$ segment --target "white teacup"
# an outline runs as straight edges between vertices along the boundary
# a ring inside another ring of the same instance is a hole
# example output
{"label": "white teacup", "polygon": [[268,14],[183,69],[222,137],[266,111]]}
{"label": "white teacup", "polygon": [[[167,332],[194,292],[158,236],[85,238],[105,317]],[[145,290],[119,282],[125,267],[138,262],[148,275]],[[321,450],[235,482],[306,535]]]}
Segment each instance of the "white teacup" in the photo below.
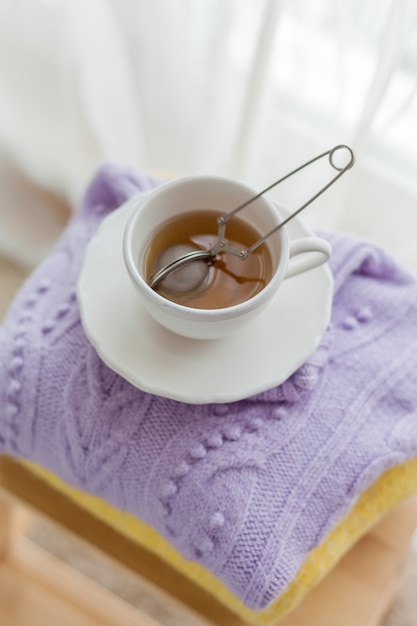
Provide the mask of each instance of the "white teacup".
{"label": "white teacup", "polygon": [[[327,261],[331,253],[331,247],[326,240],[315,237],[308,237],[290,241],[285,225],[264,242],[269,248],[274,268],[271,279],[262,290],[247,300],[226,308],[212,309],[197,309],[178,304],[165,298],[149,286],[144,276],[144,253],[155,232],[167,221],[181,213],[212,209],[224,213],[228,213],[256,195],[257,191],[242,183],[228,178],[202,175],[183,178],[164,184],[141,200],[129,219],[125,230],[123,246],[124,260],[141,302],[153,318],[165,327],[177,334],[196,339],[212,339],[221,338],[240,329],[258,315],[276,294],[283,280],[318,266]],[[250,224],[263,236],[283,221],[278,208],[267,196],[263,195],[243,209],[239,216]]]}

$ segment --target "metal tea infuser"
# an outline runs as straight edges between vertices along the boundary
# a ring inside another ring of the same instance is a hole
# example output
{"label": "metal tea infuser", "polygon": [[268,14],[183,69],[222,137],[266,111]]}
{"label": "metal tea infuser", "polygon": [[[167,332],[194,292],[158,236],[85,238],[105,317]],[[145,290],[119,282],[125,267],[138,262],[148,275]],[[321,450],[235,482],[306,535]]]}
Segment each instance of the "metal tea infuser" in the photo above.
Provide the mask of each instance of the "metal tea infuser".
{"label": "metal tea infuser", "polygon": [[[300,166],[263,190],[228,213],[219,217],[217,221],[218,227],[217,240],[210,250],[195,249],[191,246],[186,244],[172,245],[161,253],[157,260],[158,269],[149,281],[149,286],[154,289],[164,282],[164,286],[172,292],[185,293],[194,290],[202,284],[208,275],[209,268],[220,254],[229,253],[244,260],[267,239],[291,220],[309,205],[340,178],[344,173],[354,165],[355,157],[351,148],[345,145],[338,145],[319,155]],[[248,248],[241,249],[230,246],[225,236],[226,226],[229,220],[244,208],[274,187],[298,172],[327,155],[331,166],[338,171],[337,175],[299,208],[292,213],[278,225]],[[350,158],[346,166],[340,167],[334,161],[335,153],[341,150],[347,150]]]}

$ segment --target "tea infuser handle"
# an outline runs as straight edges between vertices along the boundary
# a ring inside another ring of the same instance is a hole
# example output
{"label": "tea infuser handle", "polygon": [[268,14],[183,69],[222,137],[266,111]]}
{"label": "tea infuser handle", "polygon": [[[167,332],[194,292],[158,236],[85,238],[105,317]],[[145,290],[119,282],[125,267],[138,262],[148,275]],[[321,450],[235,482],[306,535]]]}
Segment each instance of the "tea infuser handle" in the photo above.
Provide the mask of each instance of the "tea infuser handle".
{"label": "tea infuser handle", "polygon": [[316,237],[304,237],[289,242],[289,259],[285,275],[285,279],[292,277],[315,268],[323,264],[330,258],[332,251],[331,245],[324,239]]}
{"label": "tea infuser handle", "polygon": [[[244,260],[270,236],[285,225],[329,188],[349,169],[355,164],[355,156],[353,151],[348,145],[340,144],[308,161],[269,186],[230,212],[218,218],[218,240],[210,251],[215,254],[225,250],[226,246],[228,251]],[[228,221],[237,213],[274,187],[325,156],[329,156],[329,163],[339,173],[330,181],[324,186],[304,204],[285,219],[279,224],[251,246],[245,249],[230,248],[225,237],[225,228]],[[342,167],[338,166],[334,160],[335,153],[340,150],[347,150],[349,154],[349,159],[346,165]]]}
{"label": "tea infuser handle", "polygon": [[[217,254],[227,252],[244,260],[270,236],[286,224],[331,186],[349,169],[354,165],[355,157],[351,147],[341,144],[319,155],[300,166],[263,190],[230,212],[218,218],[217,222],[218,226],[217,240],[210,250],[187,252],[160,269],[150,280],[149,284],[151,288],[156,288],[167,276],[193,261],[206,260],[208,272],[208,265],[213,263]],[[291,214],[263,237],[246,249],[231,246],[225,236],[226,224],[233,216],[268,191],[282,182],[311,164],[326,156],[329,156],[329,163],[339,173],[298,209]],[[292,261],[288,276],[304,271],[304,266],[308,269],[323,262],[323,256],[321,261],[312,266],[308,261],[298,262],[293,266]],[[334,162],[334,154],[340,150],[347,150],[349,154],[349,160],[345,166],[341,167]],[[190,282],[190,291],[194,286],[194,282]],[[303,268],[299,270],[291,269],[298,267]]]}

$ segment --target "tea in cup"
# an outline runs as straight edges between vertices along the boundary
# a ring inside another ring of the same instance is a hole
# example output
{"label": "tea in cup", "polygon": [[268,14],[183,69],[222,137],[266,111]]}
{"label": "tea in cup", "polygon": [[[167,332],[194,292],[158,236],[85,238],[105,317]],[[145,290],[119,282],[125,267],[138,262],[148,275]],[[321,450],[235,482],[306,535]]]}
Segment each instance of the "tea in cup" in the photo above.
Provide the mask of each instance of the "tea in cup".
{"label": "tea in cup", "polygon": [[[155,288],[163,297],[185,306],[202,309],[217,309],[229,307],[247,300],[263,289],[272,277],[273,264],[269,248],[263,245],[252,253],[244,262],[237,256],[227,252],[215,256],[214,261],[198,260],[180,269],[160,282]],[[218,237],[218,219],[223,215],[219,211],[207,210],[179,214],[166,222],[155,233],[145,253],[144,263],[146,280],[152,287],[152,278],[158,270],[167,265],[173,254],[178,257],[178,252],[189,249],[211,250]],[[239,249],[247,247],[260,238],[260,234],[248,223],[237,215],[227,226],[227,242]]]}
{"label": "tea in cup", "polygon": [[[239,330],[257,316],[276,294],[284,279],[309,270],[327,261],[331,253],[329,242],[317,237],[307,237],[290,242],[286,226],[281,227],[244,259],[237,254],[228,252],[228,248],[215,255],[213,259],[193,261],[170,275],[156,286],[151,288],[152,278],[165,264],[172,262],[166,256],[170,250],[211,250],[218,240],[218,219],[257,195],[257,191],[236,180],[214,176],[191,176],[164,184],[140,201],[128,221],[124,235],[123,252],[126,266],[141,302],[154,319],[173,332],[193,339],[217,339]],[[283,219],[278,208],[265,194],[252,201],[239,215],[232,216],[226,226],[226,238],[228,246],[235,250],[246,250],[281,223]],[[187,277],[182,288],[181,272]]]}

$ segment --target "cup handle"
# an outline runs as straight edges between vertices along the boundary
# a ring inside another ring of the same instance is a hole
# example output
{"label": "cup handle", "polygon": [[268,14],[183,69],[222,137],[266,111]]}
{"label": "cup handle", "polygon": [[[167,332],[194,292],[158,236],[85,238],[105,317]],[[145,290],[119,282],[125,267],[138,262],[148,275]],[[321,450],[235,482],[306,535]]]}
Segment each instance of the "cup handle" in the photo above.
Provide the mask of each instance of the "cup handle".
{"label": "cup handle", "polygon": [[319,266],[326,262],[330,257],[332,250],[331,245],[324,239],[316,237],[306,237],[291,241],[289,245],[289,260],[286,273],[285,278],[291,277]]}

